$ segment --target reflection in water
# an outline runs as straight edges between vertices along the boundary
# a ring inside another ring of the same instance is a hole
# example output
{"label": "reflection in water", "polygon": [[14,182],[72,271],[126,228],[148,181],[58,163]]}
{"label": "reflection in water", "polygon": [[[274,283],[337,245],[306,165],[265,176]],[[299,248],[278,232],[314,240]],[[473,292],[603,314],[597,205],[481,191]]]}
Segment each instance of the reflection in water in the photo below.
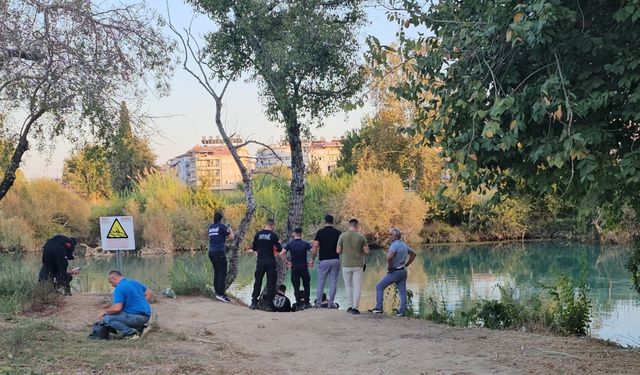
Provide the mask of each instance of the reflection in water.
{"label": "reflection in water", "polygon": [[[519,294],[536,293],[542,285],[552,284],[559,276],[578,277],[584,268],[588,273],[588,281],[594,308],[594,314],[591,329],[593,336],[609,339],[628,345],[640,346],[640,310],[639,295],[632,289],[629,273],[624,269],[628,248],[605,248],[601,250],[595,246],[541,242],[528,243],[440,246],[430,246],[421,251],[409,271],[408,288],[415,292],[414,302],[418,308],[423,307],[427,296],[446,301],[450,308],[456,308],[474,298],[499,298],[498,284],[514,287]],[[157,291],[168,286],[167,275],[174,258],[166,257],[143,257],[129,256],[124,258],[124,271],[127,276],[141,280]],[[106,281],[106,273],[115,266],[115,259],[86,259],[71,261],[72,266],[82,266],[82,273],[73,281],[73,289],[77,292],[110,292],[111,288]],[[375,250],[367,258],[367,270],[364,275],[363,289],[360,309],[364,310],[375,306],[375,284],[385,274],[386,265],[383,250]],[[230,292],[246,302],[250,300],[256,258],[252,256],[241,256],[239,267],[239,275]],[[177,256],[194,266],[209,261],[205,254]],[[40,257],[32,255],[19,262],[25,266],[36,268]],[[344,308],[345,303],[343,282],[340,276],[338,288],[337,302]],[[315,295],[316,273],[311,271],[312,301]],[[286,282],[289,297],[294,296],[288,276]],[[16,257],[3,256],[2,261],[14,259]]]}

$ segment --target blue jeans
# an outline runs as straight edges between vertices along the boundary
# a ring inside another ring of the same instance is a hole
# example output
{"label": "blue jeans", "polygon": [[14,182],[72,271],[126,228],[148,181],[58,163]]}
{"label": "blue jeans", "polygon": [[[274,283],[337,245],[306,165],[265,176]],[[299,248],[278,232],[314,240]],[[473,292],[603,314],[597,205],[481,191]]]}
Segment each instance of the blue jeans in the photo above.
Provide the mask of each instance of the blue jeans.
{"label": "blue jeans", "polygon": [[325,282],[328,278],[329,284],[329,289],[328,302],[330,308],[335,298],[337,289],[337,285],[340,269],[340,260],[338,259],[320,260],[318,264],[317,281],[316,303],[320,304],[322,300],[322,295],[324,291]]}
{"label": "blue jeans", "polygon": [[120,313],[115,314],[105,315],[103,319],[104,324],[126,335],[130,335],[136,333],[136,331],[142,328],[148,321],[149,317],[145,315],[140,315],[127,313],[123,311],[118,312]]}
{"label": "blue jeans", "polygon": [[400,298],[400,307],[397,313],[403,314],[405,313],[407,302],[406,284],[407,276],[407,270],[405,269],[389,272],[380,280],[376,286],[376,308],[382,310],[383,304],[384,291],[390,284],[396,284]]}

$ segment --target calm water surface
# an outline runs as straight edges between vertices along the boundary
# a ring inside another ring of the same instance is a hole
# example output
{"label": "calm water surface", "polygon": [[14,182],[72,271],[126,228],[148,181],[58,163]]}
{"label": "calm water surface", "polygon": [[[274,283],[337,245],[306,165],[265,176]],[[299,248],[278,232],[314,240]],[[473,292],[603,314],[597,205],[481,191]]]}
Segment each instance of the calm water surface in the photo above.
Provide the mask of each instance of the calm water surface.
{"label": "calm water surface", "polygon": [[[438,246],[429,247],[418,252],[418,256],[409,271],[408,288],[414,292],[414,303],[418,309],[424,306],[427,297],[445,300],[450,308],[454,309],[471,300],[479,298],[499,298],[500,294],[497,285],[508,285],[515,288],[518,293],[534,293],[540,289],[540,284],[550,284],[563,275],[577,278],[584,267],[588,273],[588,281],[594,308],[591,329],[591,336],[612,340],[625,345],[640,346],[640,295],[633,291],[629,273],[624,268],[629,248],[599,248],[594,246],[543,242],[524,243]],[[127,276],[141,280],[156,290],[168,287],[168,271],[176,258],[184,259],[192,267],[208,266],[209,260],[203,254],[172,257],[124,257],[124,271]],[[82,272],[73,282],[72,287],[77,292],[111,292],[104,274],[115,266],[115,258],[83,258],[71,261],[71,266],[82,266]],[[365,310],[375,305],[375,284],[385,274],[386,266],[383,251],[375,250],[368,256],[360,309]],[[231,289],[231,293],[249,303],[255,265],[255,256],[241,256],[238,279]],[[39,256],[25,256],[19,262],[15,256],[0,256],[0,261],[15,261],[25,267],[38,268]],[[341,307],[345,306],[344,285],[340,276],[338,293],[336,298]],[[312,301],[315,294],[316,270],[312,270]],[[293,299],[292,287],[287,276],[287,294]]]}

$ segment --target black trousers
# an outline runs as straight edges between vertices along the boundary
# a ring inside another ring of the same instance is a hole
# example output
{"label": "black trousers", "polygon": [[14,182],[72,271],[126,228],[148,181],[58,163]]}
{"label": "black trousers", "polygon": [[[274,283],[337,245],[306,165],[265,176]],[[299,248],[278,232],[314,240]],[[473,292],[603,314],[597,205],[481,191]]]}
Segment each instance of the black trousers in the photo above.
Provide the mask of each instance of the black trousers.
{"label": "black trousers", "polygon": [[272,260],[274,261],[258,262],[256,266],[254,286],[252,296],[252,302],[257,302],[258,299],[261,293],[262,285],[262,279],[266,273],[267,279],[267,301],[269,306],[272,306],[275,293],[277,274],[276,261]]}
{"label": "black trousers", "polygon": [[208,254],[213,267],[213,282],[214,288],[216,295],[223,296],[225,295],[226,288],[227,266],[227,260],[226,255],[224,251],[217,251],[213,252],[211,250]]}
{"label": "black trousers", "polygon": [[[297,304],[298,303],[310,303],[310,276],[308,268],[306,267],[292,267],[291,272],[291,281],[293,286]],[[300,292],[300,280],[302,283],[304,290]]]}

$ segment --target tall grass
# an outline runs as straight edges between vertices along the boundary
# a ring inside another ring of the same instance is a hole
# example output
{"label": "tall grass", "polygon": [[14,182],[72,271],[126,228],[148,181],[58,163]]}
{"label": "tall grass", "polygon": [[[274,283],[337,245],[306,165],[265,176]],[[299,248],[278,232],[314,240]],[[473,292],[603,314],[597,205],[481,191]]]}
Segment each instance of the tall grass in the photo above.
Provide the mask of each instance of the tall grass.
{"label": "tall grass", "polygon": [[4,261],[0,263],[0,315],[7,317],[11,317],[19,314],[28,309],[40,310],[58,302],[60,295],[56,293],[52,285],[38,283],[38,276],[36,270],[25,266],[23,262]]}
{"label": "tall grass", "polygon": [[591,303],[588,287],[581,281],[576,281],[563,277],[551,286],[544,287],[543,293],[525,297],[521,296],[516,297],[514,289],[506,286],[498,286],[501,295],[498,300],[484,299],[478,300],[454,310],[449,309],[444,298],[440,301],[432,297],[427,297],[421,304],[421,309],[419,313],[413,311],[413,292],[408,290],[408,307],[406,315],[412,317],[449,325],[466,327],[475,326],[501,330],[526,328],[529,330],[550,332],[561,335],[587,335],[591,319]]}
{"label": "tall grass", "polygon": [[206,253],[201,253],[189,259],[176,259],[169,271],[169,280],[171,287],[177,295],[200,295],[211,296],[212,274],[212,267]]}

